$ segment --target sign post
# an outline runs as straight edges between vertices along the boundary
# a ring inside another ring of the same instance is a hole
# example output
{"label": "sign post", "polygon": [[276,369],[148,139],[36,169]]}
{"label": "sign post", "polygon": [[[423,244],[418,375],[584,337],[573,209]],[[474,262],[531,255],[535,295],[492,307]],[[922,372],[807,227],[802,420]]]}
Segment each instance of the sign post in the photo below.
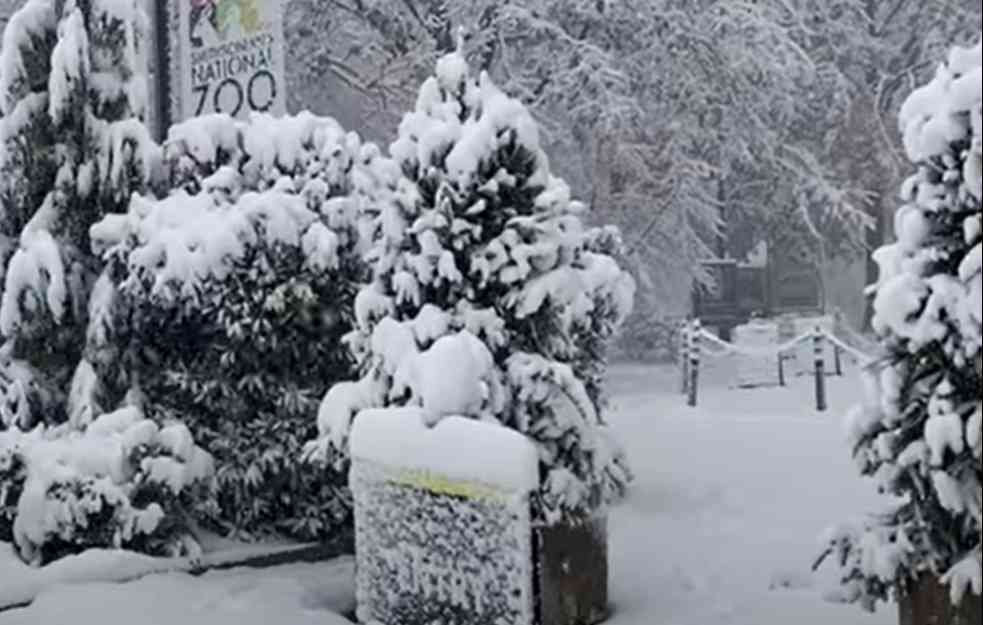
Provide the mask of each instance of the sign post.
{"label": "sign post", "polygon": [[147,13],[151,20],[151,35],[152,44],[148,49],[149,65],[149,87],[150,95],[146,120],[156,139],[161,142],[166,138],[167,129],[170,125],[172,116],[171,105],[172,95],[170,87],[170,73],[169,60],[171,56],[172,38],[169,31],[169,0],[147,0]]}

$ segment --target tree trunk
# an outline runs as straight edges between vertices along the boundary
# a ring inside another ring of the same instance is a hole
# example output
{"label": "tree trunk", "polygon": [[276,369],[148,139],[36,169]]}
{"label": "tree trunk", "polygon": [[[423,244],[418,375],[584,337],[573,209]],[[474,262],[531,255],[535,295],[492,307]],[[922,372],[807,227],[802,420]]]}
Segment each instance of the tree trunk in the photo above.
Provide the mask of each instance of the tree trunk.
{"label": "tree trunk", "polygon": [[914,586],[910,594],[902,599],[900,606],[900,625],[979,625],[981,621],[981,597],[971,593],[966,596],[961,605],[955,606],[951,603],[949,590],[940,583],[937,577],[924,574]]}
{"label": "tree trunk", "polygon": [[[876,283],[878,276],[878,267],[868,255],[890,240],[894,213],[898,205],[896,200],[898,187],[902,181],[902,165],[896,160],[895,151],[897,146],[891,143],[896,137],[884,133],[878,124],[881,114],[878,103],[872,95],[862,94],[852,100],[845,119],[830,150],[829,156],[836,164],[836,171],[845,186],[868,191],[870,195],[866,208],[874,227],[865,232],[863,242],[867,248],[866,284]],[[863,320],[863,327],[868,328],[873,315],[872,302],[868,301]]]}
{"label": "tree trunk", "polygon": [[615,139],[603,130],[596,130],[592,138],[591,172],[592,184],[591,208],[595,211],[602,210],[607,211],[611,209],[613,162],[615,155]]}

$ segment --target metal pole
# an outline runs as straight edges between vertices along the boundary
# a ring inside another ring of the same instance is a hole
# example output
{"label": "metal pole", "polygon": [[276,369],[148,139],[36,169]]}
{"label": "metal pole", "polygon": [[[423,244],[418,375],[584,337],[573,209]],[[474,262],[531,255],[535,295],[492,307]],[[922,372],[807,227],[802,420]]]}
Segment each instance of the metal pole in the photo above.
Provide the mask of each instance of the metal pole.
{"label": "metal pole", "polygon": [[784,365],[785,357],[783,353],[779,353],[777,358],[778,368],[778,376],[779,386],[784,387],[786,386],[785,374],[785,370]]}
{"label": "metal pole", "polygon": [[813,338],[815,362],[815,381],[816,409],[821,412],[825,411],[827,407],[824,349],[824,336],[821,328],[817,326]]}
{"label": "metal pole", "polygon": [[155,130],[158,141],[163,142],[166,138],[171,121],[171,94],[170,57],[169,0],[153,0],[153,27],[154,47],[156,100],[153,104],[156,121],[156,126]]}
{"label": "metal pole", "polygon": [[698,392],[699,372],[701,349],[701,338],[700,336],[702,328],[700,320],[698,319],[693,322],[691,339],[690,344],[690,377],[689,386],[688,405],[692,407],[697,407]]}

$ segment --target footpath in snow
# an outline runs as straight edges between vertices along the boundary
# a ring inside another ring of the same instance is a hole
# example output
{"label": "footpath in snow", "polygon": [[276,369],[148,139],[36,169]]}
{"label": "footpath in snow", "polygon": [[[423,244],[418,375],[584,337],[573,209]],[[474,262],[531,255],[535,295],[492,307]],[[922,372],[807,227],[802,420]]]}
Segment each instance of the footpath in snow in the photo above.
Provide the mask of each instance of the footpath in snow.
{"label": "footpath in snow", "polygon": [[627,502],[613,512],[611,527],[611,597],[616,613],[610,625],[889,625],[897,622],[892,605],[871,616],[852,606],[832,605],[821,600],[822,590],[835,581],[827,575],[815,579],[809,569],[820,549],[820,535],[829,526],[878,504],[874,487],[858,478],[842,434],[842,416],[862,392],[856,371],[829,380],[830,408],[826,413],[815,413],[812,378],[795,378],[789,387],[731,391],[721,379],[724,372],[710,370],[697,408],[686,408],[675,370],[621,366],[613,376],[614,421],[627,446],[637,479]]}
{"label": "footpath in snow", "polygon": [[[730,390],[710,372],[697,409],[686,408],[673,368],[616,367],[612,381],[615,406],[612,420],[626,442],[638,478],[628,501],[611,513],[611,598],[615,612],[609,625],[887,625],[897,622],[890,607],[870,616],[853,607],[823,603],[821,594],[830,577],[814,578],[810,572],[823,529],[877,503],[872,487],[857,478],[841,433],[842,413],[859,397],[859,383],[850,377],[830,380],[831,409],[822,415],[813,411],[810,379],[796,379],[785,389]],[[0,614],[0,625],[268,625],[341,625],[348,622],[339,615],[353,608],[352,561],[345,559],[328,563],[213,572],[198,578],[182,573],[157,575],[124,585],[99,583],[58,587],[43,593],[30,608]]]}

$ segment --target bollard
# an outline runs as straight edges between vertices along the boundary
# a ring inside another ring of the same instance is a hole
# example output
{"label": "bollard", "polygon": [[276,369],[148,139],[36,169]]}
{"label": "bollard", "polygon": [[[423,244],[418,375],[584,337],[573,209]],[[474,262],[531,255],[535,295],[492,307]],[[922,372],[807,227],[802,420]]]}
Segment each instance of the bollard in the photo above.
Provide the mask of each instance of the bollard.
{"label": "bollard", "polygon": [[817,326],[813,339],[814,344],[815,366],[815,379],[816,409],[821,412],[825,411],[827,407],[824,352],[824,336],[822,330]]}
{"label": "bollard", "polygon": [[685,396],[688,392],[689,386],[689,369],[690,347],[690,322],[687,320],[682,322],[680,353],[681,385],[681,391]]}
{"label": "bollard", "polygon": [[834,344],[834,360],[835,372],[836,376],[841,377],[843,376],[843,372],[841,356],[841,349],[838,345]]}
{"label": "bollard", "polygon": [[786,387],[785,372],[784,364],[785,358],[785,354],[779,353],[777,357],[778,369],[778,381],[780,387]]}
{"label": "bollard", "polygon": [[698,319],[693,322],[690,341],[689,352],[689,374],[688,397],[688,404],[691,408],[697,406],[697,402],[701,348],[701,323]]}

